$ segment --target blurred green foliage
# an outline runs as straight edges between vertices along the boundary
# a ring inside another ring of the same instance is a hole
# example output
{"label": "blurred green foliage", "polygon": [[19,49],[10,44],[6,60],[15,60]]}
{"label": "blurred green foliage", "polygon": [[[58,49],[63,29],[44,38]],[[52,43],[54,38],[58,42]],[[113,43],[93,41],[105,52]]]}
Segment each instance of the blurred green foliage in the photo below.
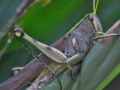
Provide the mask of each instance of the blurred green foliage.
{"label": "blurred green foliage", "polygon": [[[89,13],[93,11],[92,8],[93,1],[91,0],[63,0],[65,1],[57,0],[40,0],[40,1],[32,5],[26,13],[26,14],[22,16],[19,20],[16,21],[16,23],[19,27],[23,28],[24,31],[34,38],[35,38],[40,41],[50,45],[61,37],[67,32],[79,21],[88,13]],[[13,37],[12,41],[3,57],[0,60],[0,82],[4,81],[5,80],[10,77],[11,68],[17,66],[23,66],[31,60],[31,56],[19,42],[14,38]],[[102,24],[104,32],[118,20],[119,20],[120,10],[119,3],[120,1],[118,0],[100,0],[97,12],[97,14]],[[21,2],[21,0],[0,0],[0,30],[10,17],[14,14],[15,10],[17,7]],[[6,41],[6,37],[4,37],[2,41],[0,43],[0,51],[4,45]],[[13,32],[13,30],[10,31]],[[34,47],[32,46],[31,46],[32,48]]]}

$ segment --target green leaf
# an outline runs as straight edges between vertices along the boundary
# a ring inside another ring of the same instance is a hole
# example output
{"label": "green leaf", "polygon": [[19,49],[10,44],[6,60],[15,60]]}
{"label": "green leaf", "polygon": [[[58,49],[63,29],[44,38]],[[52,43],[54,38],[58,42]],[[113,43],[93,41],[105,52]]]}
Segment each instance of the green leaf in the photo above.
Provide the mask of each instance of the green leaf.
{"label": "green leaf", "polygon": [[[106,86],[104,85],[105,86],[100,86],[97,88],[100,83],[101,85],[102,83],[100,82],[103,82],[115,68],[117,65],[118,66],[120,61],[119,57],[120,55],[120,51],[118,50],[120,42],[120,38],[114,38],[114,41],[110,40],[112,41],[107,40],[102,42],[100,42],[94,46],[90,52],[86,57],[83,62],[82,67],[83,65],[81,72],[81,78],[80,82],[81,80],[80,86],[81,84],[80,90],[97,90],[95,89],[101,90],[101,89]],[[115,71],[111,74],[114,76],[118,74],[118,70],[117,70],[118,68],[120,72],[120,69],[117,67],[116,69],[116,73]],[[118,27],[116,31],[119,33],[120,33],[120,27]],[[102,43],[105,43],[106,41],[106,45],[102,45]],[[106,83],[110,83],[110,80],[108,81],[106,81]],[[110,77],[108,78],[110,79]],[[100,88],[102,88],[100,89],[98,88]]]}
{"label": "green leaf", "polygon": [[118,65],[117,65],[113,71],[112,70],[112,74],[111,72],[110,74],[102,83],[101,82],[97,88],[97,90],[101,90],[114,79],[120,72],[120,64]]}
{"label": "green leaf", "polygon": [[[50,45],[61,37],[67,32],[79,21],[88,13],[92,12],[92,3],[94,3],[90,0],[63,0],[65,1],[57,0],[41,0],[35,4],[29,8],[29,9],[24,16],[23,16],[15,23],[19,26],[27,33],[34,38],[35,38],[40,41]],[[10,77],[10,71],[12,67],[25,65],[25,64],[31,60],[31,58],[29,54],[21,44],[15,39],[13,39],[12,42],[9,47],[8,47],[6,52],[2,59],[0,61],[0,71],[2,74],[0,78],[0,82],[4,81],[5,80],[9,77]],[[119,0],[100,0],[99,6],[97,12],[97,14],[103,26],[103,28],[104,32],[118,20],[119,20],[120,11],[119,4]],[[8,1],[4,0],[0,1],[0,2],[2,8],[2,5],[5,9],[0,8],[1,12],[0,10],[0,29],[4,25],[8,19],[13,13],[13,11],[11,15],[10,11],[13,10],[14,12],[15,8],[10,8],[10,6],[12,6],[16,7],[20,1],[12,0]],[[71,72],[66,72],[59,78],[63,78],[62,82],[64,83],[66,88],[71,88],[74,82],[69,74]],[[88,74],[83,73],[81,77],[82,77],[82,81],[85,82],[87,81],[83,81],[91,78],[91,79],[93,82],[92,75],[96,70],[93,68],[91,72],[91,76],[88,77],[90,78],[86,78],[84,77]],[[118,66],[114,64],[114,66],[112,65],[108,62],[106,61],[104,65],[110,64],[111,66],[111,68]],[[1,42],[0,43],[1,44],[0,51],[4,45],[6,44],[2,43],[7,41],[5,40]],[[90,65],[94,65],[94,63],[99,64],[104,62],[102,61],[96,61]],[[79,86],[79,79],[76,85],[75,83],[74,90]],[[89,86],[93,85],[89,82],[88,84],[85,84],[84,85],[87,85],[79,88],[82,88],[88,86]],[[87,70],[89,65],[87,67],[86,65],[87,63],[90,64],[89,62],[85,63],[84,61],[85,64],[84,69]],[[100,88],[100,89],[106,85],[100,85],[98,89]],[[94,75],[93,77],[97,78],[97,74],[99,74],[98,70],[96,73],[97,73],[95,77]],[[93,54],[90,52],[93,55],[98,54],[95,52],[93,52]],[[92,61],[93,56],[89,57]],[[52,88],[54,88],[54,87],[50,85],[52,84],[48,85]],[[116,53],[115,52],[115,57],[116,55],[120,53]],[[108,61],[108,59],[104,57],[105,58],[101,60],[107,59]],[[104,56],[107,56],[107,54],[104,54]],[[71,78],[66,80],[65,78]],[[114,54],[114,53],[108,53],[110,54]],[[100,52],[102,51],[98,51],[96,52]],[[82,85],[84,84],[82,83],[80,84]],[[115,46],[116,47],[118,48],[119,47]],[[117,57],[115,58],[120,58],[118,57]],[[100,67],[99,70],[101,70]],[[105,69],[103,68],[102,68],[103,70]],[[52,82],[50,83],[55,83],[53,82]],[[71,84],[68,83],[71,82]],[[11,2],[13,3],[8,3]],[[9,4],[4,4],[7,3]],[[114,52],[114,47],[113,50]],[[82,72],[84,71],[83,69]]]}

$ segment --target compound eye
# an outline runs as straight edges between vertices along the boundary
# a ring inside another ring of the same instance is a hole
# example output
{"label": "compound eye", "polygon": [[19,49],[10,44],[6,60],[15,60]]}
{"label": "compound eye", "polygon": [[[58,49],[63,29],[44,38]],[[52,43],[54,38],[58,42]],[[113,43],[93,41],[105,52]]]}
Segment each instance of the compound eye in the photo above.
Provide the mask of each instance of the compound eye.
{"label": "compound eye", "polygon": [[93,16],[94,15],[90,14],[89,13],[88,18],[91,22],[92,21],[94,20],[93,17]]}

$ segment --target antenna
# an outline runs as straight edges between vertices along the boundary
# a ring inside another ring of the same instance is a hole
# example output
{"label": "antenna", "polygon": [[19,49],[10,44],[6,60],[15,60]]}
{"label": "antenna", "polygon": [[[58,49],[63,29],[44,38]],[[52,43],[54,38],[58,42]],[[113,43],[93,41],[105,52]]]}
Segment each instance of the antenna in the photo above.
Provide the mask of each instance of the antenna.
{"label": "antenna", "polygon": [[95,16],[96,14],[98,5],[99,1],[100,0],[93,0],[93,12]]}

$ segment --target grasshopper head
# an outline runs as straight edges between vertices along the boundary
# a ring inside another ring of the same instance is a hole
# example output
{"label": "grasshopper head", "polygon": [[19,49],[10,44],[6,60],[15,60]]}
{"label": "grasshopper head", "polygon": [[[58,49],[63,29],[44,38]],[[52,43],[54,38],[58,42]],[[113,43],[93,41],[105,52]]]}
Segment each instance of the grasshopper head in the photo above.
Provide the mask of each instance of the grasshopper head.
{"label": "grasshopper head", "polygon": [[93,25],[95,29],[93,31],[94,33],[98,32],[102,32],[102,27],[100,22],[98,18],[94,13],[90,13],[90,15],[89,13],[87,17],[88,19]]}

